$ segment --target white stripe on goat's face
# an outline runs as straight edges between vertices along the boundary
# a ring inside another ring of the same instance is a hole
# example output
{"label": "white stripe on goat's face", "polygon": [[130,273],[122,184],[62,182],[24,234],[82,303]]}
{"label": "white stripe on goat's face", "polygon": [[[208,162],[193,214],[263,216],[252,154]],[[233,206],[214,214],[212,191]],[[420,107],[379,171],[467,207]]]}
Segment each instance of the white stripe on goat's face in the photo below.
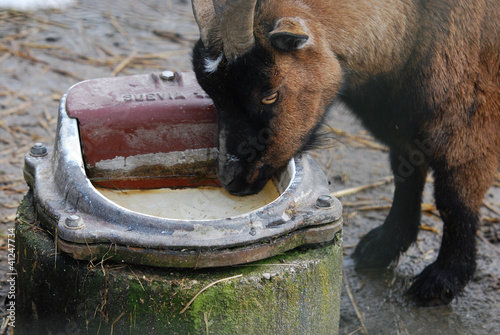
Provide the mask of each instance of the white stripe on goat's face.
{"label": "white stripe on goat's face", "polygon": [[205,58],[204,64],[205,66],[205,71],[207,74],[211,74],[215,72],[219,66],[219,65],[223,58],[223,54],[220,54],[220,56],[214,60],[215,59],[208,58],[210,57]]}

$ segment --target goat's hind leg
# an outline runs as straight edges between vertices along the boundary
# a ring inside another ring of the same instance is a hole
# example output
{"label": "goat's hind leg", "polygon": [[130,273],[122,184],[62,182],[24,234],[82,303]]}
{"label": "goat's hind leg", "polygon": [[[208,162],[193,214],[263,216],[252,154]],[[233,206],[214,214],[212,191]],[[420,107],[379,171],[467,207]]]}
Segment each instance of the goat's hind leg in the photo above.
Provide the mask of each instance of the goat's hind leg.
{"label": "goat's hind leg", "polygon": [[491,163],[496,159],[491,157],[489,159],[477,159],[461,165],[452,167],[442,166],[433,167],[434,171],[436,205],[444,223],[441,247],[436,261],[425,268],[417,277],[407,293],[418,305],[429,306],[443,305],[450,303],[454,297],[461,294],[466,284],[472,277],[476,268],[476,231],[479,221],[479,212],[484,196],[492,182],[495,169]]}
{"label": "goat's hind leg", "polygon": [[421,199],[428,169],[427,156],[424,148],[415,147],[411,150],[391,150],[391,165],[395,178],[395,191],[393,204],[384,224],[372,230],[361,239],[353,255],[357,268],[373,269],[386,267],[398,260],[400,254],[404,252],[416,241],[421,214]]}

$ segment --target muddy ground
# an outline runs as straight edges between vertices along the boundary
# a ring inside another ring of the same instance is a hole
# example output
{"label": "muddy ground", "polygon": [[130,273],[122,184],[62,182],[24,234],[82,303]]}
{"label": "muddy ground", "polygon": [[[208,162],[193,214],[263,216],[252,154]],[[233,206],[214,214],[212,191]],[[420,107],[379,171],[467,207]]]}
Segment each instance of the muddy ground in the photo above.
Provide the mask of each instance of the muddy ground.
{"label": "muddy ground", "polygon": [[[198,35],[189,0],[147,0],[141,1],[123,0],[107,1],[85,0],[63,10],[39,10],[35,12],[19,12],[0,10],[0,240],[1,319],[6,315],[3,303],[8,289],[6,281],[7,265],[7,229],[13,227],[17,207],[27,188],[22,176],[23,160],[31,145],[38,141],[52,146],[55,134],[58,100],[71,85],[85,79],[157,72],[167,69],[190,71],[190,50]],[[433,206],[432,184],[428,183],[425,190],[423,224],[418,241],[400,261],[394,269],[378,272],[360,273],[354,270],[351,254],[360,237],[374,227],[383,223],[392,197],[393,182],[340,198],[344,205],[344,233],[345,251],[340,334],[366,333],[373,334],[489,334],[500,333],[500,244],[498,236],[500,229],[500,177],[488,193],[483,210],[483,224],[478,235],[478,270],[463,295],[447,306],[431,308],[414,308],[401,294],[416,274],[436,258],[443,226]],[[325,170],[333,192],[352,187],[373,184],[391,175],[387,161],[387,151],[370,137],[348,111],[336,107],[330,114],[328,122],[334,129],[337,140],[334,148],[313,152],[314,156]],[[2,328],[0,334],[9,333],[9,328]]]}

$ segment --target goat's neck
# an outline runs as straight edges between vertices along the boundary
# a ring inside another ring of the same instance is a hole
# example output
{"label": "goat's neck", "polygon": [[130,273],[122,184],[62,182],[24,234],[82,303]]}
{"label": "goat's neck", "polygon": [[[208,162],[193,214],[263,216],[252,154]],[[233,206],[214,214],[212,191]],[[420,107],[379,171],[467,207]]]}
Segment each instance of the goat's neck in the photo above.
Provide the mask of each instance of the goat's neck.
{"label": "goat's neck", "polygon": [[417,23],[419,15],[415,1],[387,0],[383,1],[361,0],[334,0],[328,2],[328,9],[324,5],[319,5],[320,1],[311,1],[311,8],[317,4],[318,19],[322,26],[326,28],[324,35],[330,47],[345,67],[355,72],[371,75],[382,72],[388,72],[403,65],[412,51],[414,43]]}

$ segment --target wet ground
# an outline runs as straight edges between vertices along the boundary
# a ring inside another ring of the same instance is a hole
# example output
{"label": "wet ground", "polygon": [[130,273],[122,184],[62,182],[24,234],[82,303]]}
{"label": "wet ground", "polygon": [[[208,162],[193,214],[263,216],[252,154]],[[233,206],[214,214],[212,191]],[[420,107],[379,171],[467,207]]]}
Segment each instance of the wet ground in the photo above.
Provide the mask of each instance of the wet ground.
{"label": "wet ground", "polygon": [[[52,146],[55,134],[58,100],[71,85],[85,79],[157,72],[167,69],[190,71],[190,49],[198,36],[189,1],[173,0],[145,0],[140,2],[129,0],[101,1],[85,0],[62,10],[38,10],[34,12],[20,12],[0,10],[0,270],[1,287],[0,291],[2,319],[5,311],[3,304],[8,288],[6,281],[8,244],[7,229],[12,228],[17,207],[27,189],[22,176],[23,160],[31,145],[38,141]],[[360,273],[354,270],[351,254],[360,237],[374,227],[383,223],[392,198],[393,184],[389,183],[343,197],[345,227],[344,232],[345,251],[340,334],[500,334],[500,244],[498,237],[500,230],[500,176],[486,196],[483,212],[483,224],[478,235],[478,270],[463,295],[447,306],[431,308],[414,308],[401,294],[411,281],[412,277],[435,259],[440,242],[442,224],[433,206],[431,182],[425,188],[423,225],[417,242],[400,261],[394,269],[378,272]],[[323,166],[330,182],[332,192],[358,186],[371,185],[391,175],[387,161],[387,151],[370,137],[348,111],[337,108],[330,113],[328,122],[334,129],[337,139],[335,147],[313,153],[318,162]],[[1,327],[0,335],[8,333],[8,328]]]}
{"label": "wet ground", "polygon": [[[412,278],[437,257],[442,235],[442,223],[434,205],[432,184],[430,177],[424,191],[422,225],[417,243],[410,248],[393,269],[376,272],[358,272],[354,270],[354,264],[351,255],[360,237],[371,229],[383,223],[386,216],[394,188],[392,183],[371,189],[340,199],[344,206],[344,239],[345,247],[343,289],[342,296],[340,334],[348,334],[358,331],[366,331],[370,334],[500,334],[500,244],[498,240],[500,197],[500,189],[497,178],[496,186],[492,187],[487,195],[483,209],[483,221],[478,237],[478,268],[473,279],[467,287],[464,294],[447,306],[428,308],[417,308],[404,298],[402,292],[411,285]],[[378,149],[376,143],[372,143],[364,130],[348,112],[339,109],[333,111],[329,120],[330,124],[349,133],[339,138],[340,143],[327,154],[323,153],[317,160],[323,162],[322,166],[332,165],[325,171],[329,177],[332,191],[362,185],[370,185],[390,175],[387,153]]]}

